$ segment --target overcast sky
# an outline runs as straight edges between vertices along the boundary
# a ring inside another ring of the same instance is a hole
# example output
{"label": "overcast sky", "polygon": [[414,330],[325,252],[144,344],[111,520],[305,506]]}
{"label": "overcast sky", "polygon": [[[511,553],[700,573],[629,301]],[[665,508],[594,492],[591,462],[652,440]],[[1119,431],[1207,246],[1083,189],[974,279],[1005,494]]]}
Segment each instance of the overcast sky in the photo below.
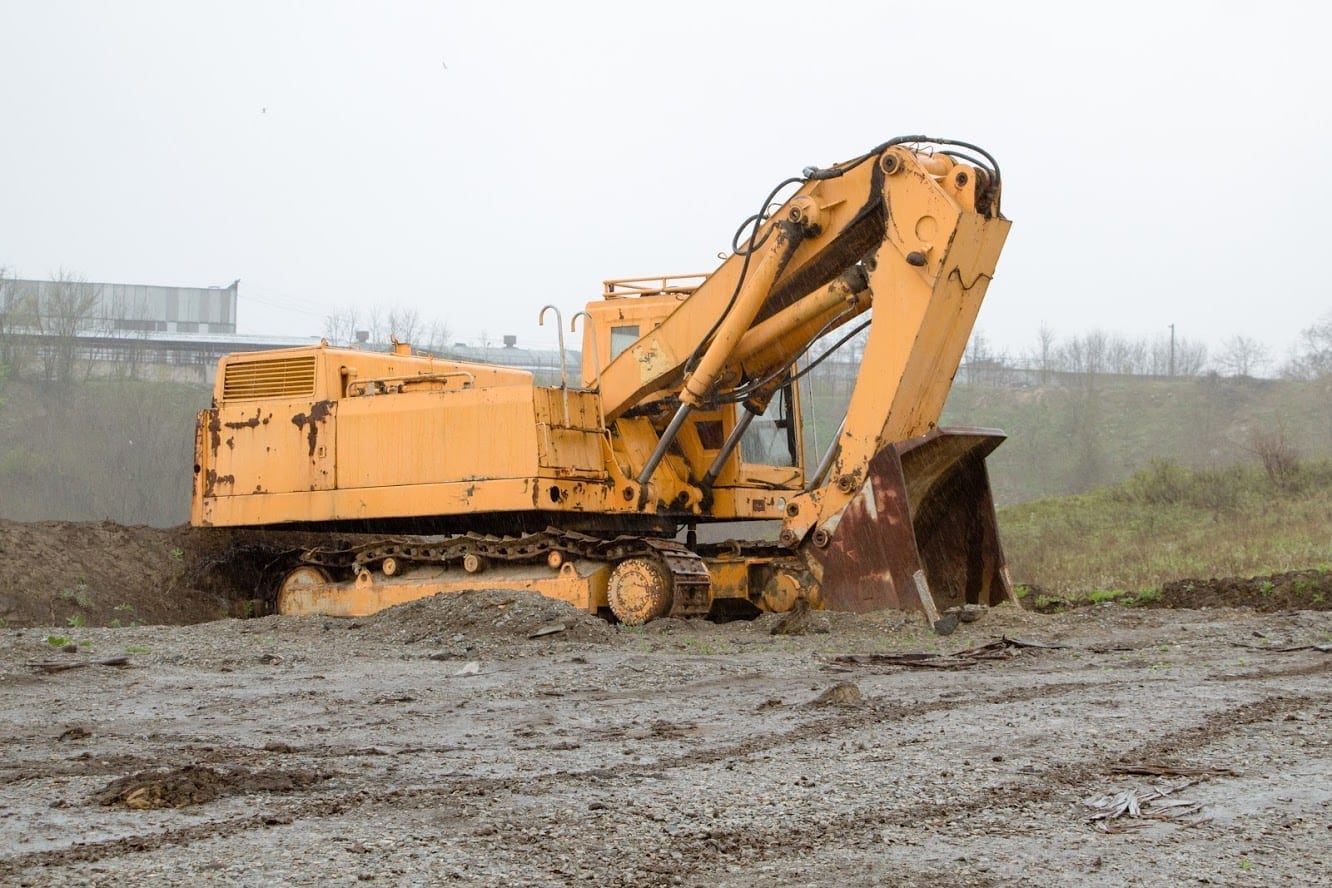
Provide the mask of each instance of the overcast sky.
{"label": "overcast sky", "polygon": [[1318,3],[1146,3],[625,3],[79,2],[4,0],[0,4],[0,264],[21,277],[45,277],[62,268],[92,281],[207,286],[239,280],[242,332],[319,335],[325,316],[352,306],[401,306],[446,323],[459,342],[514,333],[524,345],[554,344],[553,327],[537,327],[539,308],[553,302],[569,317],[611,277],[712,270],[737,226],[780,178],[853,156],[895,134],[923,133],[977,142],[999,158],[1005,178],[1004,213],[1015,223],[978,324],[992,343],[1015,353],[1031,346],[1043,321],[1062,336],[1098,328],[1139,338],[1176,330],[1215,348],[1235,333],[1256,337],[1280,354],[1332,304],[1327,273],[1331,77]]}

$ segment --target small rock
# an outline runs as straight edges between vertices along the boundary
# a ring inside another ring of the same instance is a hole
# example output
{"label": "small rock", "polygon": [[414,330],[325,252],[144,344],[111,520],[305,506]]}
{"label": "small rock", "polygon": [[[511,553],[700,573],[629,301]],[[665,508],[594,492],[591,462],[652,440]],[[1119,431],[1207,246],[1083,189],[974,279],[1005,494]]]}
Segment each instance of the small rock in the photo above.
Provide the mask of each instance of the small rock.
{"label": "small rock", "polygon": [[481,670],[479,661],[470,661],[465,664],[454,674],[458,676],[475,675],[479,674]]}
{"label": "small rock", "polygon": [[848,706],[857,706],[863,704],[864,700],[863,696],[856,685],[850,682],[839,682],[821,694],[811,702],[809,706],[829,706],[833,705]]}
{"label": "small rock", "polygon": [[960,618],[958,614],[954,613],[945,615],[935,622],[933,628],[936,634],[943,636],[951,635],[957,628],[960,622]]}
{"label": "small rock", "polygon": [[771,630],[771,635],[786,635],[795,636],[807,634],[811,629],[810,608],[808,601],[800,598],[790,612],[784,615]]}
{"label": "small rock", "polygon": [[64,644],[59,650],[64,653],[78,653],[79,649],[77,645],[73,643]]}

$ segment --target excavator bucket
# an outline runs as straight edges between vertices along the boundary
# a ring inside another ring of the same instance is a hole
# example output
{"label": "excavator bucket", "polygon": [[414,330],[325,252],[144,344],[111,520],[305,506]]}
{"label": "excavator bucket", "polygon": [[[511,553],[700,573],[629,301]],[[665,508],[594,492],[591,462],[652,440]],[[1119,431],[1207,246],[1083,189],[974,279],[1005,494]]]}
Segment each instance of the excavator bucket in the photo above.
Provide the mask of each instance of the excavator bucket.
{"label": "excavator bucket", "polygon": [[821,548],[816,545],[808,549],[822,566],[821,601],[825,608],[858,612],[889,608],[923,611],[935,629],[951,628],[948,611],[970,605],[1017,604],[1005,564],[999,538],[993,499],[984,460],[1004,439],[1003,433],[982,429],[944,428],[885,448],[871,460],[867,480],[846,507]]}

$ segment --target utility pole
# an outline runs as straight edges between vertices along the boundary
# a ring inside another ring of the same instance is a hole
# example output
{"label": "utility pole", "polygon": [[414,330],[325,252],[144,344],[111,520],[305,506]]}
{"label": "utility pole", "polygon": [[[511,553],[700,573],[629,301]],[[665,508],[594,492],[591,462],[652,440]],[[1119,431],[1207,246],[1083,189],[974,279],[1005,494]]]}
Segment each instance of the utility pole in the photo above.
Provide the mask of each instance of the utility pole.
{"label": "utility pole", "polygon": [[1169,369],[1169,376],[1172,377],[1175,375],[1175,323],[1169,324],[1170,334]]}

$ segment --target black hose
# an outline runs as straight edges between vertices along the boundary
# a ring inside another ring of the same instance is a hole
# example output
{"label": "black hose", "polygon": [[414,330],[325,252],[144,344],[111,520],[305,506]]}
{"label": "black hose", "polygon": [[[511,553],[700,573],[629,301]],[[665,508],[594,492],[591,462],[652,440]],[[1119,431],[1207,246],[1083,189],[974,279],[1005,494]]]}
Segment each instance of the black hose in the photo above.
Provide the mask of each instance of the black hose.
{"label": "black hose", "polygon": [[[829,168],[805,167],[802,177],[789,177],[774,187],[762,204],[760,211],[742,222],[732,239],[732,251],[737,255],[742,255],[744,259],[736,286],[725,308],[685,362],[685,373],[692,372],[705,346],[713,337],[733,308],[747,276],[750,256],[768,237],[758,240],[758,233],[767,216],[767,212],[777,194],[788,185],[841,177],[872,158],[880,156],[888,149],[897,145],[922,143],[954,146],[976,152],[988,161],[988,170],[992,173],[995,186],[1001,185],[1001,175],[998,162],[991,154],[978,146],[964,141],[918,135],[898,136],[884,142],[858,157]],[[959,152],[942,151],[947,155],[964,160],[976,166],[985,168],[986,164]],[[844,339],[800,373],[801,377],[844,343]],[[742,248],[739,242],[746,225],[751,227],[748,244]],[[864,328],[867,323],[849,334],[847,338]],[[715,403],[731,403],[729,398]],[[746,386],[746,390],[753,391],[753,386]],[[770,382],[773,377],[769,377],[764,383]]]}

